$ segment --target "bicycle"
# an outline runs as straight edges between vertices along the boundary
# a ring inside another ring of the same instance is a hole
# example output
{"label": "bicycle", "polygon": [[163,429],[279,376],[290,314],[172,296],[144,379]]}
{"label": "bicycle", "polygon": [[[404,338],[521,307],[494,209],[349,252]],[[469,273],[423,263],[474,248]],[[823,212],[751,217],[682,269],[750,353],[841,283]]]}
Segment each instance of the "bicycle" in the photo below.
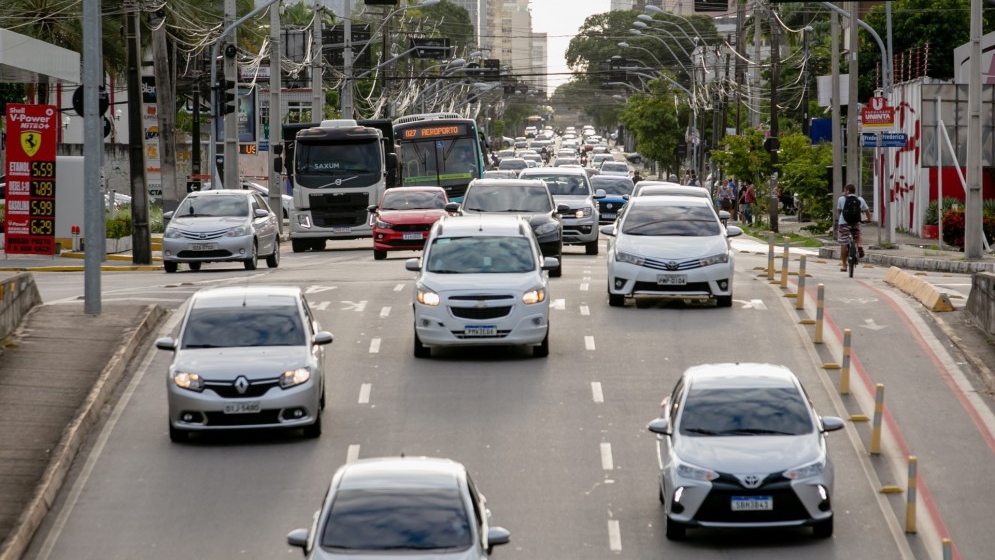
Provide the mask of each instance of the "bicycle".
{"label": "bicycle", "polygon": [[[853,277],[854,271],[858,264],[861,256],[859,253],[859,248],[856,241],[856,237],[851,233],[847,247],[847,264],[848,274],[851,279]],[[862,221],[858,224],[865,224],[870,223],[869,221]]]}

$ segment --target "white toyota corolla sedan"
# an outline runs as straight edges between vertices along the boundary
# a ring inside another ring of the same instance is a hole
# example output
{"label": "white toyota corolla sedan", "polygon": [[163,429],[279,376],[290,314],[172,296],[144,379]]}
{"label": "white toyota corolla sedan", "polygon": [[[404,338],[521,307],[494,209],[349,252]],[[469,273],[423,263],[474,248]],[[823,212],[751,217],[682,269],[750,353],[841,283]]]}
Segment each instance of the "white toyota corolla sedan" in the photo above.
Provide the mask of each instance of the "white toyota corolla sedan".
{"label": "white toyota corolla sedan", "polygon": [[723,226],[707,198],[686,196],[662,197],[634,197],[626,205],[616,223],[602,227],[600,231],[609,237],[608,274],[609,306],[624,306],[626,297],[648,297],[701,300],[714,299],[719,307],[731,307],[733,294],[734,256],[727,238],[743,234],[737,226]]}

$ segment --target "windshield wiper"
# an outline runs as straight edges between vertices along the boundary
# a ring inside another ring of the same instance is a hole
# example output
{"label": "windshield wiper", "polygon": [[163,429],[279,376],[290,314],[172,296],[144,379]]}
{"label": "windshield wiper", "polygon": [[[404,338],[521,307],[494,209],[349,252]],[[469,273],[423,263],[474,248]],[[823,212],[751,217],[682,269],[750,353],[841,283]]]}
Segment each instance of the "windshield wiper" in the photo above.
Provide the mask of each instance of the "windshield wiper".
{"label": "windshield wiper", "polygon": [[681,431],[689,433],[705,435],[718,435],[715,431],[702,428],[682,428]]}
{"label": "windshield wiper", "polygon": [[210,344],[188,344],[183,347],[189,349],[196,349],[215,348],[223,347],[222,346]]}
{"label": "windshield wiper", "polygon": [[726,430],[718,433],[721,435],[799,435],[794,433],[777,430],[773,430],[757,428],[739,428],[741,429]]}

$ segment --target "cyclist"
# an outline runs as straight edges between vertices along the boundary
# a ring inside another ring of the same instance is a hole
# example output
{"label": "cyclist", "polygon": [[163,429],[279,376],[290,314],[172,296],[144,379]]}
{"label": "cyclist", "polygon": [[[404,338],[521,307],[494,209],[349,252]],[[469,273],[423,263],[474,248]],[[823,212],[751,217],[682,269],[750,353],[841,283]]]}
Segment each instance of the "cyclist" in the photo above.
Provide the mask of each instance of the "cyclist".
{"label": "cyclist", "polygon": [[863,257],[863,249],[861,245],[860,225],[862,217],[870,221],[870,210],[864,199],[856,195],[856,187],[851,183],[844,186],[844,195],[837,200],[837,210],[839,211],[837,240],[841,247],[841,271],[847,272],[848,245],[852,237],[858,249],[859,256]]}

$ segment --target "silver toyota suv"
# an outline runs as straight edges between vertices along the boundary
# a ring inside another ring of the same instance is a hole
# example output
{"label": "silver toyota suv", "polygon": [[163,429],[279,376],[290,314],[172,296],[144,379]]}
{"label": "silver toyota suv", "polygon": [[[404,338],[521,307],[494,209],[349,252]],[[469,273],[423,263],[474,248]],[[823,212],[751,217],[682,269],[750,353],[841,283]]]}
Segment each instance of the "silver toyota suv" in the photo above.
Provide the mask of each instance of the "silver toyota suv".
{"label": "silver toyota suv", "polygon": [[541,179],[545,182],[557,205],[566,204],[570,210],[562,214],[563,230],[563,244],[568,245],[584,245],[587,255],[597,255],[599,251],[598,239],[599,209],[595,199],[602,198],[604,194],[594,195],[589,178],[585,170],[580,167],[540,167],[521,170],[519,179]]}

